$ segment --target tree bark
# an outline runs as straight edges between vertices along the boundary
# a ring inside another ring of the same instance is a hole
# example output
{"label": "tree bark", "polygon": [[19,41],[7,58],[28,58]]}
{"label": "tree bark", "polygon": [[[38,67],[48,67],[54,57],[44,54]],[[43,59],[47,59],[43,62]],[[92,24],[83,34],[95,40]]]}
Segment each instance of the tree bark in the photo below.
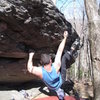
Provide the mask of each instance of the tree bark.
{"label": "tree bark", "polygon": [[94,99],[92,100],[100,100],[100,92],[99,94],[100,90],[100,46],[99,48],[100,42],[100,27],[99,29],[100,25],[100,16],[98,15],[98,11],[97,7],[96,0],[84,0],[85,2],[86,11],[89,23],[89,36],[90,44],[91,56],[92,60],[93,72],[94,86]]}

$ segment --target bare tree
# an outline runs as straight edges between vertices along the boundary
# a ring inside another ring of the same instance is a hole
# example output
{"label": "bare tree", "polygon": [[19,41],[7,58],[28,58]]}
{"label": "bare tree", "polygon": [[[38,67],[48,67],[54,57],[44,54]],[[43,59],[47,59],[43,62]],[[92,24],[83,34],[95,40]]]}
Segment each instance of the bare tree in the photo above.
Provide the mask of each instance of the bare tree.
{"label": "bare tree", "polygon": [[98,13],[100,16],[100,2],[99,5]]}
{"label": "bare tree", "polygon": [[89,31],[89,38],[90,44],[91,56],[92,62],[93,72],[94,86],[94,99],[92,100],[100,100],[100,17],[98,13],[97,3],[96,0],[84,0],[85,2],[85,6],[88,19]]}

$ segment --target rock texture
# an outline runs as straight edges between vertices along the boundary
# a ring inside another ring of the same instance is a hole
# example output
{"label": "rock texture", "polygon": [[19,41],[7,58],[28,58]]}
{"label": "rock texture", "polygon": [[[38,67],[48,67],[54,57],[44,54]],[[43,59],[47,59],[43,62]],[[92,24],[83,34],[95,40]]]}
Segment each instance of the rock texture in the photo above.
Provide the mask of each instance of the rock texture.
{"label": "rock texture", "polygon": [[28,57],[28,52],[30,49],[35,51],[36,53],[34,58],[36,65],[39,60],[39,58],[40,54],[45,52],[48,53],[55,54],[57,47],[62,39],[64,30],[68,30],[69,34],[66,45],[67,45],[65,49],[69,49],[71,45],[75,40],[77,38],[79,38],[77,34],[68,21],[66,21],[63,15],[55,6],[51,0],[0,0],[0,82],[24,82],[29,81],[35,78],[35,77],[31,75],[27,72],[26,65]]}

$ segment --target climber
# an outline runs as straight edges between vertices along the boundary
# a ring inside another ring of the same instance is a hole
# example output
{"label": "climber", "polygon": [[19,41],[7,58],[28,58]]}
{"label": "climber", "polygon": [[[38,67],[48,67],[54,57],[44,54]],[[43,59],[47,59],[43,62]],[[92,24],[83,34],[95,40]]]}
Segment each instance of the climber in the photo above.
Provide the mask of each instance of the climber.
{"label": "climber", "polygon": [[63,89],[61,89],[62,82],[62,78],[60,73],[61,63],[61,59],[62,53],[64,49],[67,37],[68,37],[68,33],[66,30],[64,33],[64,38],[60,44],[57,51],[54,62],[52,62],[51,56],[47,54],[42,54],[41,57],[41,63],[43,66],[38,67],[33,65],[32,61],[33,55],[34,57],[34,52],[29,53],[29,57],[27,65],[27,70],[31,73],[37,76],[41,79],[42,79],[44,83],[45,83],[48,88],[56,92],[58,97],[59,97],[59,100],[63,100],[64,98],[64,94],[65,96]]}

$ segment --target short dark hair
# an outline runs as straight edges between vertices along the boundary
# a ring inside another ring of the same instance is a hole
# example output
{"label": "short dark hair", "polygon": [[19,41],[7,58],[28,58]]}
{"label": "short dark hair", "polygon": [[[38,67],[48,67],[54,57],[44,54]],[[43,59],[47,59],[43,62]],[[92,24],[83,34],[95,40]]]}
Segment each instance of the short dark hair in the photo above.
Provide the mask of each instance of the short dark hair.
{"label": "short dark hair", "polygon": [[50,63],[51,57],[49,54],[41,54],[41,58],[40,61],[42,65],[46,65]]}

